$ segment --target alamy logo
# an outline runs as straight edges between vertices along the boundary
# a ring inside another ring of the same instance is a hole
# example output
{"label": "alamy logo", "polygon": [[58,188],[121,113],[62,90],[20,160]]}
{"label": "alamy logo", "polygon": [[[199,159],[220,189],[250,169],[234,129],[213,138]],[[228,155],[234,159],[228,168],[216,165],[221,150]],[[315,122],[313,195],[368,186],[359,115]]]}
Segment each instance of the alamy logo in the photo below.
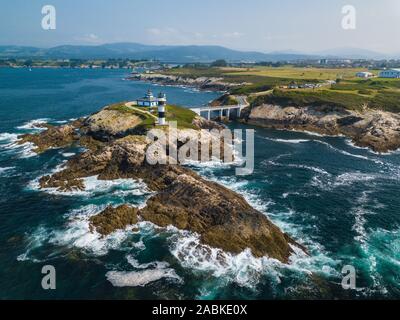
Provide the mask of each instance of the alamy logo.
{"label": "alamy logo", "polygon": [[41,285],[44,290],[55,290],[56,288],[56,271],[54,266],[50,265],[46,265],[42,267],[41,273],[46,275],[42,278]]}
{"label": "alamy logo", "polygon": [[[235,170],[236,175],[249,175],[253,173],[254,167],[254,129],[245,129],[245,140],[241,129],[230,130],[230,129],[219,130],[215,129],[211,130],[178,130],[176,122],[170,121],[167,128],[159,129],[153,129],[148,132],[147,137],[151,142],[146,151],[146,160],[149,165],[163,164],[186,164],[195,162],[202,163],[213,161],[219,161],[223,163],[238,166]],[[246,144],[245,150],[242,146]]]}
{"label": "alamy logo", "polygon": [[344,30],[352,30],[356,29],[356,9],[354,6],[350,5],[345,5],[347,6],[343,6],[342,11],[343,16],[341,25]]}
{"label": "alamy logo", "polygon": [[355,290],[356,288],[356,271],[354,267],[355,266],[347,265],[343,267],[342,271],[342,275],[344,276],[341,283],[343,289],[346,290],[350,290],[348,289]]}
{"label": "alamy logo", "polygon": [[41,13],[44,15],[45,15],[42,19],[41,24],[43,29],[46,30],[55,30],[56,28],[56,10],[54,6],[50,5],[46,5],[42,7]]}

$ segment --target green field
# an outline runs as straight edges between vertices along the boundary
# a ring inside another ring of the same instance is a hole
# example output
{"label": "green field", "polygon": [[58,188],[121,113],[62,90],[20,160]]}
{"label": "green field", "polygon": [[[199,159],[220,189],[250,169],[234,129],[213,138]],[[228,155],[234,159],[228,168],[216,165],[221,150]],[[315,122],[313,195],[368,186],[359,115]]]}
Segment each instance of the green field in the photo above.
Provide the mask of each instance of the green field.
{"label": "green field", "polygon": [[[230,94],[251,96],[250,100],[255,104],[264,101],[296,106],[311,105],[325,105],[336,106],[356,110],[363,106],[395,112],[400,112],[400,79],[387,79],[375,77],[370,79],[362,79],[355,76],[357,72],[367,70],[358,68],[323,68],[307,67],[303,68],[290,66],[278,67],[256,67],[246,68],[219,68],[215,67],[187,68],[176,68],[168,70],[164,73],[184,76],[193,78],[202,76],[209,77],[222,77],[226,82],[239,83],[246,83],[231,90]],[[287,89],[287,85],[294,82],[299,85],[307,83],[323,84],[322,88],[310,89]],[[338,80],[338,84],[326,85],[327,80]],[[378,75],[379,70],[371,70],[373,74]]]}
{"label": "green field", "polygon": [[[122,102],[111,105],[106,108],[109,110],[115,110],[124,113],[128,113],[133,114],[139,117],[142,121],[139,126],[148,129],[154,128],[157,126],[155,125],[157,116],[157,108],[141,107],[132,107],[126,106],[126,102]],[[178,128],[183,129],[197,129],[192,123],[193,119],[198,115],[189,109],[174,105],[166,105],[166,121],[176,121]],[[149,115],[150,112],[153,116]]]}

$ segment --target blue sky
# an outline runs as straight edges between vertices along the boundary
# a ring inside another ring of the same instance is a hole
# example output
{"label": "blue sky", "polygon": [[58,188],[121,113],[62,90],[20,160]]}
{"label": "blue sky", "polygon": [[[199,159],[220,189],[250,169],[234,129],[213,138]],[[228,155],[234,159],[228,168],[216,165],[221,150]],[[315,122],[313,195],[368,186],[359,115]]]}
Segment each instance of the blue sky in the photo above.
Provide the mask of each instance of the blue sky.
{"label": "blue sky", "polygon": [[[64,44],[97,44],[115,42],[136,42],[150,44],[174,44],[178,45],[199,44],[215,44],[237,49],[265,51],[263,52],[289,50],[305,52],[314,52],[333,48],[348,47],[355,47],[387,53],[400,53],[398,34],[400,27],[400,0],[227,0],[70,0],[2,0],[0,16],[0,44],[32,45],[46,47]],[[44,31],[41,27],[41,7],[47,4],[54,5],[57,13],[57,29]],[[355,30],[343,30],[341,26],[342,14],[342,7],[348,4],[353,5],[357,11],[357,25]]]}

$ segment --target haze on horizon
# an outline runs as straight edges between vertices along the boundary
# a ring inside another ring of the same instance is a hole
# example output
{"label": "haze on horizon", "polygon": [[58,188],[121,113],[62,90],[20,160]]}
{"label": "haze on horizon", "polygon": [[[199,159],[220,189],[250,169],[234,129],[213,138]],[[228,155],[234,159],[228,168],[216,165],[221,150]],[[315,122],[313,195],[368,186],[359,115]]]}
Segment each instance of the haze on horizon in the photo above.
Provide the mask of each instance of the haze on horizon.
{"label": "haze on horizon", "polygon": [[[291,51],[309,53],[318,52],[334,48],[354,47],[389,54],[400,54],[400,43],[397,39],[400,28],[400,0],[335,0],[331,1],[309,0],[251,0],[238,2],[230,0],[204,0],[200,2],[192,0],[116,0],[112,1],[102,0],[45,0],[9,0],[2,4],[0,15],[0,45],[17,45],[47,47],[68,44],[98,44],[120,42],[134,42],[146,44],[169,45],[219,45],[240,50],[252,50],[264,52],[281,51]],[[51,4],[57,9],[57,30],[45,30],[41,29],[42,7]],[[357,24],[355,30],[344,30],[341,25],[343,15],[341,8],[346,5],[353,5],[357,11]]]}

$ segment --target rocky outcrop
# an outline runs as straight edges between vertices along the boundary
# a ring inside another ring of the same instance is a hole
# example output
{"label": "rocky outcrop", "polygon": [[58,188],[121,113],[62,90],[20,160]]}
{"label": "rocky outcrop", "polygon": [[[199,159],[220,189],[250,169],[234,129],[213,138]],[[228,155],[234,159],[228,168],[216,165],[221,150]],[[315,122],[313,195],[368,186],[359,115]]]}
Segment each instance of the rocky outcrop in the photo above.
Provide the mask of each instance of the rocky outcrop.
{"label": "rocky outcrop", "polygon": [[199,129],[212,130],[214,129],[221,130],[225,129],[225,126],[219,123],[214,121],[208,120],[199,116],[198,116],[194,118],[192,123],[195,127]]}
{"label": "rocky outcrop", "polygon": [[291,245],[297,245],[290,237],[283,233],[269,221],[267,217],[250,206],[242,196],[216,183],[205,180],[190,169],[177,165],[151,165],[147,163],[145,153],[149,142],[144,136],[130,136],[115,141],[95,150],[89,150],[69,160],[65,169],[50,176],[40,178],[40,187],[45,188],[56,188],[60,190],[83,189],[84,185],[82,178],[95,175],[100,179],[128,178],[142,180],[156,194],[149,199],[145,208],[139,210],[125,206],[116,208],[108,207],[100,214],[90,219],[93,229],[103,235],[107,234],[135,223],[137,214],[142,219],[152,222],[162,227],[172,225],[183,230],[188,230],[198,233],[204,243],[234,253],[238,253],[249,247],[256,257],[267,255],[286,263],[292,251]]}
{"label": "rocky outcrop", "polygon": [[78,141],[79,137],[77,129],[80,123],[76,122],[74,123],[61,126],[53,126],[47,125],[47,130],[44,131],[38,134],[26,134],[19,137],[20,139],[17,143],[21,144],[28,143],[32,143],[36,146],[34,150],[37,153],[41,153],[49,149],[54,148],[58,148],[65,147],[70,145],[74,142]]}
{"label": "rocky outcrop", "polygon": [[275,105],[265,104],[264,105],[253,107],[248,116],[246,122],[250,124],[271,128],[295,130],[310,131],[330,135],[344,135],[350,137],[355,145],[362,147],[368,147],[377,152],[385,152],[398,149],[400,146],[400,115],[388,112],[366,109],[362,111],[356,111],[348,110],[326,106],[314,107],[283,107]]}
{"label": "rocky outcrop", "polygon": [[[39,134],[23,136],[22,141],[34,143],[41,152],[49,148],[66,146],[74,142],[86,147],[86,151],[69,159],[62,171],[41,177],[39,181],[40,188],[54,188],[60,191],[85,190],[85,177],[96,176],[101,180],[112,180],[122,178],[141,180],[155,193],[148,199],[146,206],[140,209],[124,205],[115,208],[109,207],[99,214],[90,218],[91,231],[99,233],[104,236],[142,220],[150,221],[161,227],[172,225],[183,230],[188,230],[199,234],[203,243],[235,254],[249,248],[256,257],[267,255],[286,263],[293,250],[292,246],[302,247],[269,221],[267,217],[250,206],[242,196],[216,183],[205,180],[189,168],[176,164],[150,164],[153,156],[147,154],[148,149],[155,144],[145,135],[133,135],[129,128],[137,126],[140,120],[118,104],[118,110],[106,108],[82,121],[58,127],[49,126],[47,130]],[[201,155],[205,144],[209,153],[218,142],[221,158],[226,161],[233,161],[231,146],[228,150],[226,138],[222,138],[204,129],[215,129],[220,130],[225,127],[195,116],[192,126],[197,129],[179,129],[167,135],[174,141],[173,148],[163,156],[167,161],[172,157],[171,150],[176,149],[180,151],[190,140],[194,142],[194,154]],[[183,151],[184,157],[191,152],[190,148]],[[203,143],[208,140],[211,144]]]}
{"label": "rocky outcrop", "polygon": [[173,225],[180,229],[187,230],[198,233],[201,237],[202,241],[210,246],[220,248],[228,252],[237,254],[249,247],[255,257],[259,257],[267,255],[286,263],[292,251],[290,244],[297,245],[290,237],[283,233],[262,214],[250,206],[242,196],[216,183],[207,181],[196,175],[181,174],[162,190],[148,200],[146,207],[138,213],[145,219],[163,227]]}
{"label": "rocky outcrop", "polygon": [[108,141],[111,139],[123,137],[127,135],[133,131],[135,127],[141,123],[142,119],[138,115],[131,113],[127,112],[123,112],[116,110],[110,110],[106,108],[92,115],[85,119],[84,123],[84,127],[85,133],[96,138],[98,140],[104,141]]}
{"label": "rocky outcrop", "polygon": [[134,80],[149,82],[164,85],[169,85],[194,87],[203,90],[223,91],[227,91],[230,89],[248,84],[246,83],[231,83],[223,81],[223,78],[213,77],[196,77],[198,78],[169,75],[161,74],[135,74],[128,78]]}
{"label": "rocky outcrop", "polygon": [[123,229],[127,226],[135,224],[139,221],[137,215],[138,209],[132,207],[128,205],[122,205],[115,208],[109,206],[101,213],[97,215],[90,218],[90,224],[92,232],[94,227],[98,233],[104,236],[109,234],[119,229]]}

